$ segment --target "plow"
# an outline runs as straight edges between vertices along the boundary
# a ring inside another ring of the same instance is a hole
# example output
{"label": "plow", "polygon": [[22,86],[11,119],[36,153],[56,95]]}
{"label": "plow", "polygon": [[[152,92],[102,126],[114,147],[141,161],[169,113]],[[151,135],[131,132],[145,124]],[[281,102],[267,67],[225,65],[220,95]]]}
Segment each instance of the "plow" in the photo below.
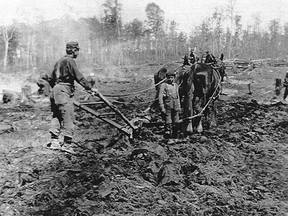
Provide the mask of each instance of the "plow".
{"label": "plow", "polygon": [[[136,131],[136,130],[140,127],[135,125],[135,119],[129,120],[119,109],[102,94],[98,91],[95,90],[91,92],[91,95],[98,98],[100,100],[96,102],[82,102],[74,101],[74,105],[79,108],[89,113],[95,117],[105,122],[119,130],[121,132],[128,136],[129,138],[133,139]],[[89,106],[93,105],[97,105],[98,104],[104,105],[109,108],[111,112],[103,113],[98,112]],[[109,118],[109,116],[117,116],[122,120],[121,123],[117,122],[116,121]]]}
{"label": "plow", "polygon": [[[87,101],[79,102],[75,100],[74,105],[82,110],[83,110],[113,127],[117,129],[122,133],[129,137],[131,139],[135,138],[142,126],[148,126],[152,124],[149,118],[142,118],[136,117],[130,120],[106,97],[112,98],[115,97],[124,96],[124,97],[133,95],[137,95],[142,93],[148,90],[153,89],[167,80],[165,77],[164,79],[148,88],[135,92],[126,94],[118,95],[103,95],[97,89],[91,90],[90,95],[94,98],[98,98],[98,101]],[[101,113],[92,108],[92,105],[105,105],[111,112]],[[119,121],[113,120],[112,121],[111,117],[118,117]]]}

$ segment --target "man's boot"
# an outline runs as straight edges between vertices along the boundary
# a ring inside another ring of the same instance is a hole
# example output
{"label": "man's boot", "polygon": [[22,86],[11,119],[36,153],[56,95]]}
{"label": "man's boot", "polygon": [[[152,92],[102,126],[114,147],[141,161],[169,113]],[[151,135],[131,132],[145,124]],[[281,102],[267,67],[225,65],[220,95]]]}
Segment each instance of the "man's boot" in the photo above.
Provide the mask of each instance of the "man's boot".
{"label": "man's boot", "polygon": [[72,137],[64,136],[64,142],[61,148],[61,150],[72,154],[76,154],[77,153],[73,150],[72,145],[73,142]]}
{"label": "man's boot", "polygon": [[60,143],[58,139],[58,135],[55,134],[51,132],[50,131],[51,135],[51,140],[47,145],[48,148],[53,150],[57,150],[61,149],[61,147]]}
{"label": "man's boot", "polygon": [[173,142],[175,142],[173,138],[175,138],[173,136],[175,135],[173,133],[174,129],[174,125],[172,128],[172,124],[167,125],[168,127],[167,126],[167,131],[169,131],[168,134],[170,135],[167,135],[167,140],[168,138],[167,144],[170,145],[175,143]]}

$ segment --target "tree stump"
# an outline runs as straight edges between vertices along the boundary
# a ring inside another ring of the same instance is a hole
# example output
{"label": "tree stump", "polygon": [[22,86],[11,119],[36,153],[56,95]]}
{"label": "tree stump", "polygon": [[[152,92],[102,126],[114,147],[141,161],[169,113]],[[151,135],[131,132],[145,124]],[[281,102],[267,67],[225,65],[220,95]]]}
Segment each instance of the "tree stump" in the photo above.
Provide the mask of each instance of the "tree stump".
{"label": "tree stump", "polygon": [[8,90],[3,90],[3,95],[2,99],[3,103],[8,104],[6,103],[11,103],[15,104],[19,102],[21,98],[21,93],[15,92]]}
{"label": "tree stump", "polygon": [[281,91],[281,89],[282,83],[280,78],[276,78],[275,81],[275,93],[278,97],[280,95]]}
{"label": "tree stump", "polygon": [[21,103],[23,103],[27,101],[28,101],[29,96],[33,93],[32,92],[31,86],[27,85],[23,85],[25,86],[22,86],[21,91]]}

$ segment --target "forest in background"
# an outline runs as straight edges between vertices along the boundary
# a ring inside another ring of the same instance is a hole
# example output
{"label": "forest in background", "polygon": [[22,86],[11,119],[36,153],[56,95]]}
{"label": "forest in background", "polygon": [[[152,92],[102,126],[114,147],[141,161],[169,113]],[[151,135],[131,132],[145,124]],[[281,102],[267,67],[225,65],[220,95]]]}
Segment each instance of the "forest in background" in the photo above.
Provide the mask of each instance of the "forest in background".
{"label": "forest in background", "polygon": [[207,18],[201,21],[200,25],[194,27],[189,34],[178,31],[176,21],[165,21],[165,12],[155,3],[150,3],[144,8],[146,15],[146,20],[142,21],[136,18],[128,23],[124,23],[121,17],[122,5],[119,0],[108,0],[102,5],[103,13],[102,17],[81,18],[76,20],[68,16],[52,20],[39,20],[35,23],[25,23],[15,22],[8,26],[1,26],[1,38],[0,45],[1,49],[0,58],[1,72],[16,72],[33,69],[42,70],[49,70],[59,58],[65,54],[65,43],[72,40],[78,41],[81,47],[80,64],[90,67],[102,67],[108,65],[122,66],[127,65],[135,65],[153,62],[165,62],[182,58],[189,49],[195,49],[199,56],[207,49],[218,57],[222,52],[228,58],[260,59],[265,58],[286,58],[288,51],[288,22],[281,26],[279,19],[272,19],[265,30],[260,29],[261,20],[259,16],[252,17],[251,24],[244,28],[241,22],[241,16],[236,13],[235,6],[236,0],[228,0],[226,5],[221,8],[216,8],[212,14],[207,14]]}

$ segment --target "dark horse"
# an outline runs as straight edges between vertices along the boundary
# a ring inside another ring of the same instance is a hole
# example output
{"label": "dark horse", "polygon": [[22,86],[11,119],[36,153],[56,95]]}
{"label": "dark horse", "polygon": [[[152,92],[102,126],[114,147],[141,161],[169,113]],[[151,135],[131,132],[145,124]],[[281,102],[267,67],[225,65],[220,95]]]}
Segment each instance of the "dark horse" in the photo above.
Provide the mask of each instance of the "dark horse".
{"label": "dark horse", "polygon": [[[215,102],[218,97],[221,90],[221,76],[218,70],[214,69],[213,65],[208,65],[204,63],[197,63],[192,65],[189,72],[185,74],[183,85],[185,92],[184,99],[185,97],[183,111],[184,109],[184,118],[186,125],[186,133],[189,134],[193,133],[195,127],[197,132],[203,132],[202,119],[203,116],[208,118],[210,113],[210,126],[216,126],[216,112],[217,108]],[[198,122],[194,128],[193,122]],[[196,121],[196,117],[198,117],[198,121]]]}
{"label": "dark horse", "polygon": [[[221,68],[206,64],[197,62],[191,66],[187,66],[181,62],[174,62],[165,65],[158,70],[154,75],[154,81],[156,85],[156,89],[157,93],[155,98],[158,98],[159,88],[158,83],[162,82],[165,78],[166,73],[171,70],[175,71],[176,74],[175,81],[179,86],[179,90],[180,98],[182,102],[181,104],[183,109],[184,119],[183,119],[186,130],[184,132],[187,134],[192,134],[195,128],[197,132],[203,132],[202,119],[203,116],[208,118],[210,113],[211,118],[210,125],[215,127],[216,123],[216,106],[215,101],[218,97],[221,90],[221,75],[225,72],[225,68]],[[154,100],[156,101],[150,106],[153,108],[157,107],[158,100]],[[220,74],[219,69],[224,70],[224,72]],[[221,60],[224,58],[221,56]],[[195,125],[197,121],[197,125],[193,126]]]}

